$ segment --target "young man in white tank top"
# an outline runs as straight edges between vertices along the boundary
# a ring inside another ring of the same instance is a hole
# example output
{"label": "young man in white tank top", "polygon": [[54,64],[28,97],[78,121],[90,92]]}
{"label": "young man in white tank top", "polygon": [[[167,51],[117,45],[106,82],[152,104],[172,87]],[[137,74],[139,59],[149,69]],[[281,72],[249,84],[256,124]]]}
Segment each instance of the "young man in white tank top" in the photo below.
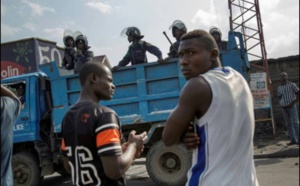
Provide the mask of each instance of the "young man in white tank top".
{"label": "young man in white tank top", "polygon": [[188,174],[188,180],[185,186],[258,186],[253,157],[254,114],[253,103],[253,99],[247,83],[241,74],[229,67],[221,67],[218,57],[219,56],[218,47],[212,36],[205,31],[201,30],[194,30],[182,36],[179,51],[180,61],[182,73],[187,80],[186,84],[181,93],[178,104],[167,120],[162,137],[166,147],[180,143],[181,139],[188,129],[190,122],[194,120],[194,126],[196,134],[200,139],[193,151],[193,162]]}

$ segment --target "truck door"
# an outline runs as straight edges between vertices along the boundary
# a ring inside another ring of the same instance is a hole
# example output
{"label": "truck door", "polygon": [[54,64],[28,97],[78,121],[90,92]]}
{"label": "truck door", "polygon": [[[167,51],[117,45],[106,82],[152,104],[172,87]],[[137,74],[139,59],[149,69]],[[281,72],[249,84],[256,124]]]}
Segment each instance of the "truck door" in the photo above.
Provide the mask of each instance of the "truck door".
{"label": "truck door", "polygon": [[16,123],[14,127],[14,133],[21,134],[25,132],[26,130],[30,130],[30,125],[29,108],[30,104],[29,97],[29,87],[25,80],[24,82],[23,80],[24,86],[24,91],[23,95],[18,95],[19,98],[21,102],[21,111]]}
{"label": "truck door", "polygon": [[21,109],[20,114],[14,126],[14,143],[24,141],[33,140],[28,138],[30,135],[31,126],[30,125],[30,106],[29,95],[30,97],[29,90],[30,90],[29,83],[29,78],[25,78],[23,79],[18,79],[17,81],[13,81],[8,83],[5,83],[5,86],[15,93],[19,99],[21,103]]}

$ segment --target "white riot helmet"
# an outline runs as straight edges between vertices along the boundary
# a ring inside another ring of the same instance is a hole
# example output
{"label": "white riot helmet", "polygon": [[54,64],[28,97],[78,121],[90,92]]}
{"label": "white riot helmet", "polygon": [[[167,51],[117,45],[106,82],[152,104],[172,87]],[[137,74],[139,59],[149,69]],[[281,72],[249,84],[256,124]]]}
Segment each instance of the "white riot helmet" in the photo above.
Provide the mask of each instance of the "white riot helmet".
{"label": "white riot helmet", "polygon": [[171,24],[173,25],[170,25],[169,29],[171,30],[172,28],[172,33],[175,38],[174,28],[173,30],[174,26],[175,27],[179,29],[180,30],[181,30],[186,33],[187,31],[187,29],[185,25],[182,21],[178,20],[176,20]]}
{"label": "white riot helmet", "polygon": [[72,46],[73,48],[75,44],[74,40],[73,33],[71,30],[67,29],[64,31],[63,41],[65,46],[68,47],[68,43],[67,45],[69,39],[72,39],[73,41],[73,46]]}
{"label": "white riot helmet", "polygon": [[78,35],[75,40],[75,46],[77,47],[78,42],[79,43],[83,43],[85,49],[89,49],[91,47],[89,46],[88,45],[88,41],[86,36],[84,35]]}
{"label": "white riot helmet", "polygon": [[215,33],[219,34],[220,38],[220,41],[222,37],[222,33],[219,28],[218,28],[214,26],[210,28],[209,33],[212,35]]}
{"label": "white riot helmet", "polygon": [[126,36],[124,35],[129,36],[131,36],[141,39],[145,36],[141,35],[141,32],[140,31],[137,27],[133,26],[131,27],[127,27],[122,30],[121,35],[122,36]]}

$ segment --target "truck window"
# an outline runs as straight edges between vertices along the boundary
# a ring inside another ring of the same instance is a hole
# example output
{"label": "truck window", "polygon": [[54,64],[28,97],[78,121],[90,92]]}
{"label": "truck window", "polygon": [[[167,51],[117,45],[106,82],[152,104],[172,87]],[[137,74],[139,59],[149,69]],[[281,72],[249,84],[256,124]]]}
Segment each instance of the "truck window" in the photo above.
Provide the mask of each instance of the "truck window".
{"label": "truck window", "polygon": [[24,109],[26,106],[26,99],[25,94],[26,90],[26,86],[25,82],[18,82],[18,83],[3,85],[5,86],[13,92],[19,99],[21,103],[21,109]]}

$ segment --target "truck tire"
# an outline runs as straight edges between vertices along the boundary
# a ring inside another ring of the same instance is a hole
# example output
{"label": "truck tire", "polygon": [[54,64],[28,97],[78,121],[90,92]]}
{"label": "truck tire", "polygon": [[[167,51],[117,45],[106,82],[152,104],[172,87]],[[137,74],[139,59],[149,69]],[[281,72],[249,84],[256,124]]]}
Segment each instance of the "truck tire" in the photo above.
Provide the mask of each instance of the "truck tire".
{"label": "truck tire", "polygon": [[152,146],[147,154],[146,161],[146,165],[147,171],[150,177],[153,181],[159,185],[179,186],[185,184],[187,180],[187,172],[191,166],[192,158],[192,153],[186,149],[186,148],[183,144],[169,147],[166,147],[162,141],[158,141]]}
{"label": "truck tire", "polygon": [[13,155],[12,161],[12,165],[14,181],[14,186],[38,186],[42,180],[41,174],[41,170],[39,166],[38,160],[36,156],[28,152],[21,152]]}

